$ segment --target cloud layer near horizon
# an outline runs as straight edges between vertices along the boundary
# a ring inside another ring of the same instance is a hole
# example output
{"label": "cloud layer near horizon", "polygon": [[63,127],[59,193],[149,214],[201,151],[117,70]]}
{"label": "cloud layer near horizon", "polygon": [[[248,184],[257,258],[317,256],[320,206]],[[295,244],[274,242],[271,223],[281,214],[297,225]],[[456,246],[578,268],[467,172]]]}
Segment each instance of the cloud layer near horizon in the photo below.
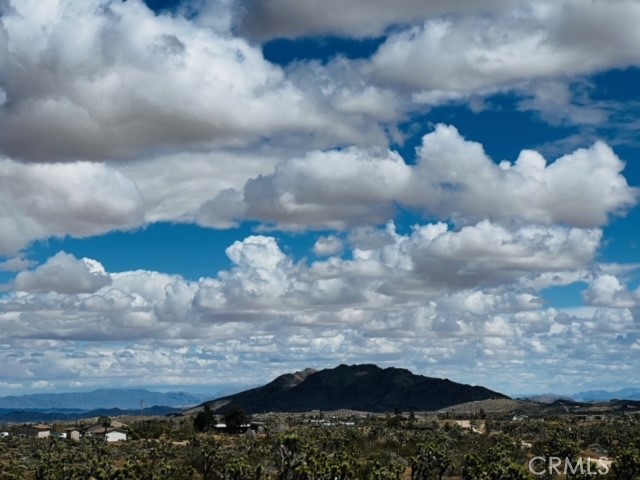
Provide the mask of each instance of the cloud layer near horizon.
{"label": "cloud layer near horizon", "polygon": [[[442,223],[416,226],[410,235],[399,235],[391,223],[385,228],[356,230],[349,239],[350,259],[332,256],[306,265],[287,256],[271,236],[252,236],[231,245],[225,250],[234,267],[213,277],[193,281],[152,271],[106,272],[98,262],[61,253],[30,273],[17,276],[15,290],[0,301],[0,321],[4,326],[1,343],[14,346],[5,349],[2,362],[10,368],[15,383],[43,377],[64,384],[90,385],[102,378],[126,378],[130,384],[187,383],[206,377],[210,368],[216,368],[217,382],[230,382],[239,366],[258,370],[239,379],[253,381],[272,367],[260,363],[279,365],[329,364],[333,361],[354,362],[373,358],[385,364],[401,362],[423,370],[436,364],[439,374],[456,374],[472,361],[476,381],[489,381],[495,368],[510,368],[512,385],[492,381],[503,388],[526,388],[531,368],[544,367],[553,382],[594,368],[603,374],[633,368],[634,351],[640,347],[637,341],[626,344],[622,338],[637,337],[639,328],[633,317],[640,295],[629,291],[613,274],[603,272],[593,263],[602,232],[556,227],[507,229],[485,221],[455,232]],[[587,314],[571,315],[545,305],[539,293],[545,288],[576,280],[590,283],[584,298],[596,307]],[[595,338],[599,343],[599,349],[584,348]],[[26,353],[39,347],[46,348],[34,357]],[[189,369],[189,379],[179,376],[179,369]],[[613,356],[622,363],[603,361]]]}
{"label": "cloud layer near horizon", "polygon": [[[637,1],[577,1],[418,1],[328,2],[273,0],[190,2],[191,12],[154,13],[140,0],[0,0],[0,273],[14,272],[0,289],[0,366],[0,386],[8,388],[92,386],[118,379],[133,384],[200,384],[215,370],[217,383],[252,382],[295,368],[367,361],[408,366],[419,371],[515,391],[573,384],[589,372],[620,381],[639,368],[638,290],[633,281],[636,264],[611,263],[600,257],[609,225],[636,207],[639,190],[624,177],[625,161],[614,148],[633,130],[633,122],[622,123],[623,104],[590,99],[588,75],[640,65]],[[157,222],[181,222],[221,230],[253,222],[257,233],[219,247],[232,266],[197,280],[153,270],[105,271],[100,260],[59,252],[37,264],[29,256],[30,245],[52,238],[88,238]],[[447,104],[477,111],[490,108],[494,94],[510,95],[518,112],[532,112],[549,125],[573,126],[579,133],[558,142],[558,156],[525,147],[515,159],[490,158],[479,139],[468,138],[452,124],[429,124],[429,109]],[[301,58],[285,66],[268,62],[259,41],[335,34],[355,40],[379,36],[380,46],[367,58],[352,59],[338,53],[324,62]],[[581,286],[585,307],[580,310],[564,310],[544,300],[547,289]],[[295,256],[276,234],[283,232],[319,232],[308,251]],[[400,153],[403,140],[417,132],[423,137],[415,153]],[[607,127],[623,132],[601,140],[596,132]],[[508,368],[511,384],[494,374]]]}

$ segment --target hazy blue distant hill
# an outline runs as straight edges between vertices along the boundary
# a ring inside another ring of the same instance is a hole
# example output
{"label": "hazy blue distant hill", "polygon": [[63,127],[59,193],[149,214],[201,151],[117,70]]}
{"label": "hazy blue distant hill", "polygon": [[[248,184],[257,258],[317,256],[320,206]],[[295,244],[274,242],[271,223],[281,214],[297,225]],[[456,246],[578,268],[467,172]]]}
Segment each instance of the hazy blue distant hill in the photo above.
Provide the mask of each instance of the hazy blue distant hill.
{"label": "hazy blue distant hill", "polygon": [[541,394],[520,395],[516,397],[521,398],[528,400],[539,403],[548,404],[554,403],[559,400],[567,400],[571,401],[574,400],[574,396],[562,395],[558,395],[550,393],[545,393]]}
{"label": "hazy blue distant hill", "polygon": [[[0,422],[22,423],[41,422],[68,421],[79,419],[92,417],[109,416],[113,417],[125,415],[137,416],[141,413],[139,409],[132,409],[130,410],[113,408],[107,409],[84,410],[64,409],[0,409]],[[173,407],[154,406],[144,410],[145,416],[160,416],[172,413],[178,413],[183,410]]]}
{"label": "hazy blue distant hill", "polygon": [[377,412],[391,411],[398,409],[405,411],[435,410],[460,403],[490,399],[507,399],[507,396],[480,386],[472,386],[453,382],[447,379],[432,378],[414,374],[408,370],[396,368],[381,368],[375,365],[341,365],[335,368],[317,371],[310,369],[290,374],[286,374],[263,386],[207,402],[214,410],[223,411],[233,405],[238,405],[248,413],[254,413],[274,411],[297,412],[316,410],[325,410],[348,409]]}
{"label": "hazy blue distant hill", "polygon": [[0,397],[0,409],[17,409],[21,410],[34,409],[56,409],[93,410],[103,408],[114,408],[130,410],[139,409],[141,400],[143,400],[145,407],[160,406],[183,408],[199,404],[211,395],[197,395],[180,392],[157,392],[141,389],[103,389],[87,392],[47,393]]}
{"label": "hazy blue distant hill", "polygon": [[596,390],[580,392],[570,396],[575,400],[587,402],[600,401],[606,401],[614,399],[635,400],[640,400],[640,388],[626,388],[615,391]]}

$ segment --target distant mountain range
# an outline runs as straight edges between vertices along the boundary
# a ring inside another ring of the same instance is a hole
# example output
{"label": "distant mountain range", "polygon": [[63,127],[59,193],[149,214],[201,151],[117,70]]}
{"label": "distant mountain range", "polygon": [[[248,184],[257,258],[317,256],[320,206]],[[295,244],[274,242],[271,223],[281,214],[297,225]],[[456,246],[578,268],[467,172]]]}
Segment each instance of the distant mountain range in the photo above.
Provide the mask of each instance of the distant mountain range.
{"label": "distant mountain range", "polygon": [[615,391],[611,391],[597,390],[580,392],[569,396],[575,400],[585,402],[602,401],[606,401],[614,399],[635,400],[640,400],[640,388],[626,388]]}
{"label": "distant mountain range", "polygon": [[[109,409],[82,410],[70,409],[0,409],[0,422],[21,423],[46,422],[65,421],[67,422],[85,418],[105,416],[115,417],[120,416],[137,416],[141,414],[140,409],[127,410],[125,409],[113,408]],[[145,416],[162,416],[173,413],[178,414],[184,410],[174,407],[154,406],[144,410]]]}
{"label": "distant mountain range", "polygon": [[[68,420],[104,415],[140,415],[140,400],[144,401],[144,415],[162,415],[182,411],[194,412],[206,403],[220,413],[232,405],[240,405],[248,414],[275,411],[291,412],[344,409],[379,412],[396,410],[409,411],[436,410],[467,402],[491,399],[509,399],[506,395],[478,386],[465,385],[447,380],[416,375],[406,369],[392,368],[383,369],[375,365],[341,365],[335,368],[317,371],[313,369],[283,375],[263,386],[228,395],[237,388],[221,390],[218,397],[211,401],[212,395],[177,392],[158,392],[142,389],[103,389],[86,392],[39,394],[0,397],[0,422],[22,422]],[[617,391],[596,390],[561,396],[551,394],[527,396],[530,400],[543,404],[554,404],[559,401],[604,402],[614,399],[640,401],[640,388],[625,388]]]}
{"label": "distant mountain range", "polygon": [[29,395],[0,397],[0,409],[41,410],[54,410],[72,409],[76,411],[84,411],[107,408],[114,408],[126,410],[140,410],[142,400],[145,407],[160,406],[180,408],[184,408],[197,405],[211,396],[209,395],[197,395],[180,392],[157,392],[141,389],[102,389],[88,392],[50,393],[31,394]]}
{"label": "distant mountain range", "polygon": [[240,406],[248,413],[257,413],[275,411],[290,412],[347,409],[376,412],[392,411],[396,409],[404,411],[425,411],[436,410],[460,403],[490,399],[509,399],[507,396],[480,386],[472,386],[453,382],[447,379],[432,378],[414,374],[407,369],[391,368],[383,369],[375,365],[341,365],[335,368],[318,371],[311,369],[289,374],[282,375],[266,385],[206,402],[214,411],[222,412],[234,405]]}
{"label": "distant mountain range", "polygon": [[640,388],[634,388],[625,388],[614,391],[596,390],[585,391],[572,394],[568,394],[560,395],[552,393],[516,395],[517,398],[522,398],[541,403],[551,403],[557,400],[570,400],[578,402],[607,402],[611,400],[627,400],[640,401]]}

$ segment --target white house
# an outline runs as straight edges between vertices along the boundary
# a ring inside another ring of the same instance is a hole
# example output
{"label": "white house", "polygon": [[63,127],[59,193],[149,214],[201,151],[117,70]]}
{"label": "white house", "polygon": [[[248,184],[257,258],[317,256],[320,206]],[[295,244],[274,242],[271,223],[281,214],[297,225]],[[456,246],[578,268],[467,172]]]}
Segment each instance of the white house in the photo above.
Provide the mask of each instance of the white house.
{"label": "white house", "polygon": [[125,425],[120,422],[117,422],[119,426],[111,426],[106,428],[100,424],[96,424],[90,427],[86,430],[86,434],[90,436],[104,437],[107,442],[127,441],[127,432],[121,427],[119,425]]}
{"label": "white house", "polygon": [[127,441],[127,433],[123,430],[116,428],[111,428],[104,434],[106,442],[110,442]]}

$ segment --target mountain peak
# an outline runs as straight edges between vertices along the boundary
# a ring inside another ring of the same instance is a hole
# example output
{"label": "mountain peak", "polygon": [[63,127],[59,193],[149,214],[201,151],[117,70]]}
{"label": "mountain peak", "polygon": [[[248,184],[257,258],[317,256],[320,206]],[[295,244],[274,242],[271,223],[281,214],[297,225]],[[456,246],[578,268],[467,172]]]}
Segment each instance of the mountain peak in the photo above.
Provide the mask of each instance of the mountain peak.
{"label": "mountain peak", "polygon": [[315,374],[317,370],[310,368],[305,368],[307,369],[297,372],[284,374],[276,378],[272,383],[286,390],[294,387],[305,380],[308,376]]}
{"label": "mountain peak", "polygon": [[346,365],[342,364],[334,368],[321,370],[307,369],[302,371],[279,376],[273,381],[263,386],[207,402],[213,409],[222,411],[232,405],[238,405],[248,413],[279,411],[299,412],[304,411],[346,409],[369,411],[416,410],[414,411],[435,410],[460,403],[495,398],[509,398],[504,395],[479,386],[464,385],[445,379],[432,378],[413,374],[410,370],[392,367],[384,368],[372,364]]}

